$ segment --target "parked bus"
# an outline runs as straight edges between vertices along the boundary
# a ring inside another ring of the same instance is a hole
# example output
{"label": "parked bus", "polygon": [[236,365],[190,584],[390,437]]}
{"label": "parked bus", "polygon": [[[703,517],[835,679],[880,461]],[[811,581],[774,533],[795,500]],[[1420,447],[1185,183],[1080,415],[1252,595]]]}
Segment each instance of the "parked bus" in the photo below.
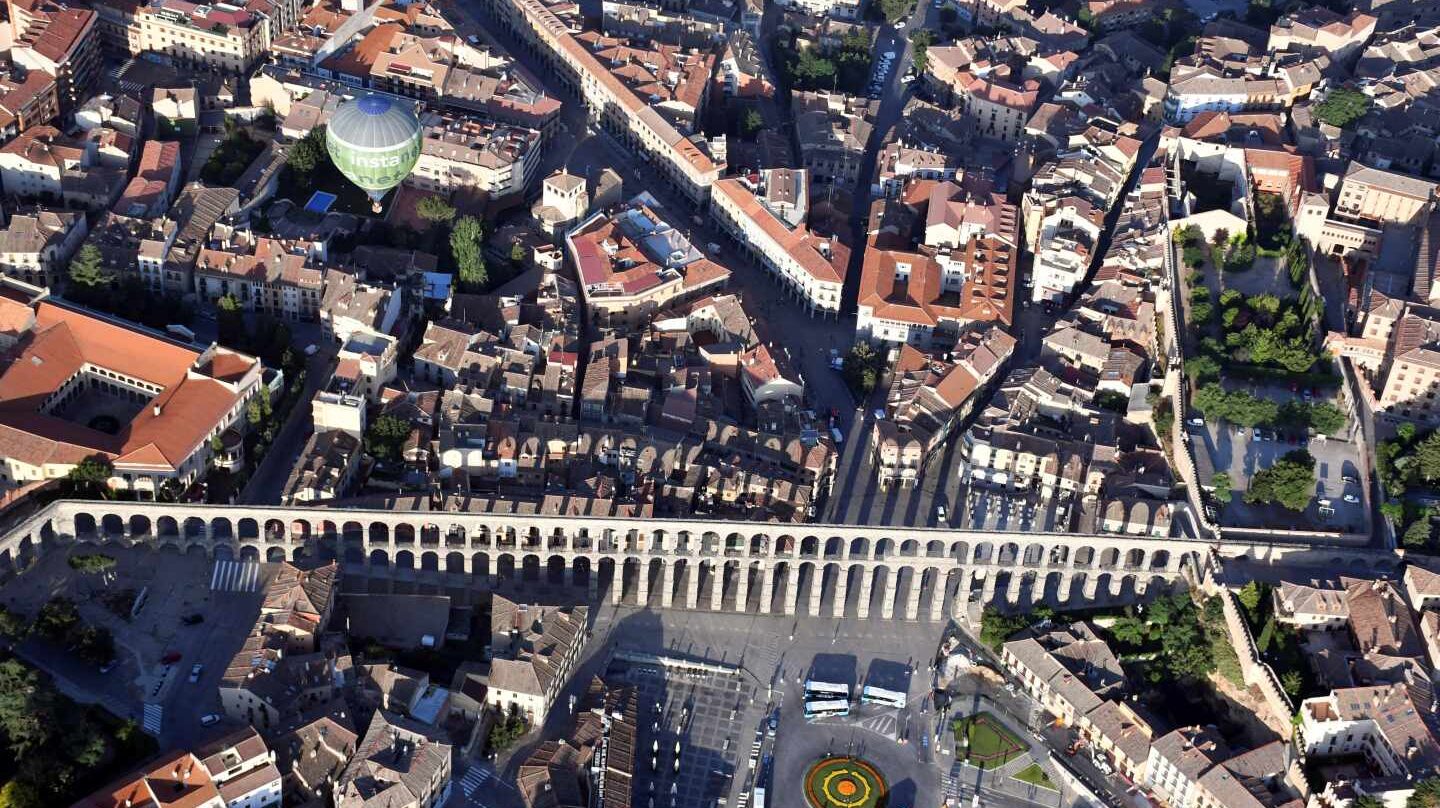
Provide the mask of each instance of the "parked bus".
{"label": "parked bus", "polygon": [[829,716],[847,716],[850,711],[850,704],[848,700],[835,699],[829,700],[807,701],[804,708],[804,716],[808,720]]}
{"label": "parked bus", "polygon": [[861,698],[862,703],[871,704],[878,704],[898,708],[905,708],[907,701],[907,694],[872,686],[867,686],[862,689]]}
{"label": "parked bus", "polygon": [[849,701],[850,696],[849,685],[830,683],[814,680],[806,680],[804,687],[804,693],[806,701],[820,699],[825,700],[842,699]]}

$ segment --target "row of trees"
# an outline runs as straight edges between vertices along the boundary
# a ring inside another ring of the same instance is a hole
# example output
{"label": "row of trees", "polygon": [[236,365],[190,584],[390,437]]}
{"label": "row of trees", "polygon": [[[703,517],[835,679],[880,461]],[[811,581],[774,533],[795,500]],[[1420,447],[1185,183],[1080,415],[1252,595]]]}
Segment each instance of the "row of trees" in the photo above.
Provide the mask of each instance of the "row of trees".
{"label": "row of trees", "polygon": [[[1249,365],[1297,374],[1311,373],[1324,356],[1316,347],[1314,327],[1318,313],[1314,304],[1300,298],[1283,298],[1267,293],[1247,297],[1236,290],[1228,289],[1221,294],[1219,301],[1223,341],[1212,333],[1201,339],[1198,353],[1187,361],[1187,371],[1193,378],[1201,380],[1218,378],[1223,365]],[[1214,309],[1210,302],[1208,288],[1192,288],[1191,312],[1193,324],[1209,328],[1214,326]]]}
{"label": "row of trees", "polygon": [[456,283],[459,291],[473,293],[482,292],[488,280],[488,271],[484,260],[483,249],[487,234],[485,225],[473,216],[458,216],[457,209],[440,196],[432,195],[423,198],[416,204],[416,214],[430,225],[429,239],[448,228],[450,252],[455,266]]}

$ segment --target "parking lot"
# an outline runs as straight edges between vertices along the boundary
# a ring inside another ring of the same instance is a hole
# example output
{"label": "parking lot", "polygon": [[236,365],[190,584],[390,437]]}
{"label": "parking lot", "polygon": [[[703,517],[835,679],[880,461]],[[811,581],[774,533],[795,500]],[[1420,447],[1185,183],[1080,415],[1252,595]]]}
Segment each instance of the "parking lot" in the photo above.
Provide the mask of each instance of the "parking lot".
{"label": "parking lot", "polygon": [[[56,677],[120,715],[132,717],[160,739],[162,746],[185,745],[212,733],[200,725],[200,716],[218,711],[218,680],[258,615],[265,566],[251,562],[214,562],[200,554],[158,553],[146,549],[106,546],[101,552],[117,559],[113,575],[81,574],[68,567],[68,554],[54,553],[43,557],[36,568],[5,587],[6,606],[32,615],[50,598],[61,594],[74,600],[84,621],[110,630],[116,647],[116,663],[107,673],[77,660],[66,651],[35,640],[26,641],[26,656]],[[198,682],[188,681],[193,664],[203,665]],[[131,618],[121,604],[134,604],[138,598],[142,604]],[[94,548],[72,550],[76,553],[94,552]]]}
{"label": "parking lot", "polygon": [[1364,530],[1367,521],[1357,444],[1350,441],[1334,438],[1304,438],[1267,429],[1249,429],[1214,423],[1186,425],[1199,454],[1204,451],[1214,471],[1202,467],[1202,479],[1211,480],[1214,472],[1228,471],[1235,496],[1221,514],[1221,524],[1248,527],[1278,527],[1294,524],[1296,514],[1277,505],[1255,505],[1244,503],[1244,494],[1254,473],[1270,466],[1289,452],[1304,449],[1315,458],[1317,482],[1314,499],[1301,515],[1306,527],[1313,529],[1352,531]]}

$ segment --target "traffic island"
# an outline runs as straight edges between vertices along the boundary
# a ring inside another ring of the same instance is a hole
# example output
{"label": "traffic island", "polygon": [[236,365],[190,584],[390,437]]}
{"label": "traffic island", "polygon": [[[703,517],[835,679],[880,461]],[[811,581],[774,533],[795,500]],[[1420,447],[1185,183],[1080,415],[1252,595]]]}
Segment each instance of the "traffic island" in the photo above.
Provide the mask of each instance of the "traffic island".
{"label": "traffic island", "polygon": [[821,760],[811,767],[805,778],[805,792],[809,808],[883,808],[887,803],[888,790],[883,776],[869,763],[855,757],[829,757]]}

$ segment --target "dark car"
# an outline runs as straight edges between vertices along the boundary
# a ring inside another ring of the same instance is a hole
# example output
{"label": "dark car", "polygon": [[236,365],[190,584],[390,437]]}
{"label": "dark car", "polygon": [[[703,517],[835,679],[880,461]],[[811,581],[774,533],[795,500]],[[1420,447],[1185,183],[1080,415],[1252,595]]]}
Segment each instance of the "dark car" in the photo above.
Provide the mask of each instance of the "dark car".
{"label": "dark car", "polygon": [[199,613],[194,613],[182,617],[182,623],[187,626],[193,626],[204,622],[204,615]]}
{"label": "dark car", "polygon": [[182,655],[179,651],[171,651],[164,654],[161,658],[160,663],[168,665],[173,664],[181,659]]}

